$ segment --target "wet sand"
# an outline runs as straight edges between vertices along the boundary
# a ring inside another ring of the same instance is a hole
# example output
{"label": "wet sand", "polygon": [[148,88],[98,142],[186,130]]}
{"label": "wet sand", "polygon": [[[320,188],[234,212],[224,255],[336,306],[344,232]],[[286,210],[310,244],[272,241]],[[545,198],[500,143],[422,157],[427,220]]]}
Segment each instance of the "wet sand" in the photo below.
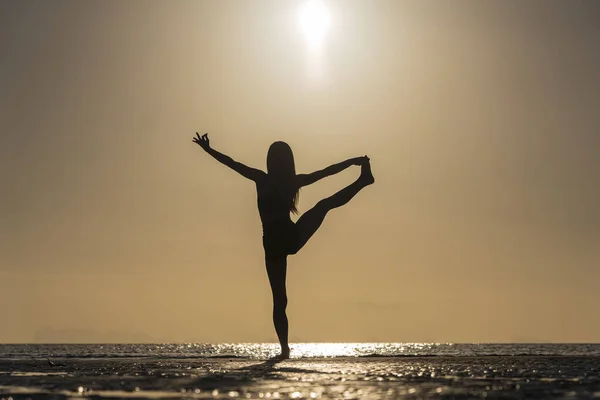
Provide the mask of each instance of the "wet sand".
{"label": "wet sand", "polygon": [[79,397],[104,398],[286,398],[358,399],[423,398],[491,398],[495,399],[548,398],[600,398],[600,356],[504,356],[458,357],[433,356],[429,357],[350,357],[293,359],[282,362],[238,358],[166,359],[131,358],[125,359],[52,359],[54,366],[44,359],[20,360],[0,359],[0,397],[17,399],[26,398],[60,398]]}

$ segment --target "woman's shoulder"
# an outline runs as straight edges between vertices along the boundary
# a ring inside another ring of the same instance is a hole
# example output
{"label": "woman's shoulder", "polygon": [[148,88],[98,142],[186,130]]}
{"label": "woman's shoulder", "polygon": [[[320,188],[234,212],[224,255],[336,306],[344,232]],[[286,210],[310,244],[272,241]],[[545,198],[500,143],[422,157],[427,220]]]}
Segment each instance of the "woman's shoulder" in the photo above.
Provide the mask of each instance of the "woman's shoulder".
{"label": "woman's shoulder", "polygon": [[257,184],[260,183],[262,183],[266,181],[268,177],[268,174],[265,172],[261,170],[257,170],[257,172],[256,176],[254,180]]}

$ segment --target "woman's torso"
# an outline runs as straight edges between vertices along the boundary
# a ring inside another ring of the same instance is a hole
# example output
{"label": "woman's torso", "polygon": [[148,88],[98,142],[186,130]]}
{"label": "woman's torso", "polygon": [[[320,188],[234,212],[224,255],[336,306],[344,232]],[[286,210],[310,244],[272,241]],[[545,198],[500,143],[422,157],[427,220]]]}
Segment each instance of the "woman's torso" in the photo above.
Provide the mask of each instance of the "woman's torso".
{"label": "woman's torso", "polygon": [[267,174],[264,178],[256,183],[257,191],[257,200],[259,212],[264,231],[274,228],[278,226],[293,224],[290,217],[290,211],[293,205],[294,197],[297,190],[294,176],[294,182],[289,185],[282,185]]}
{"label": "woman's torso", "polygon": [[263,246],[267,257],[280,258],[298,252],[299,244],[298,232],[294,223],[290,217],[290,212],[294,204],[294,199],[297,189],[295,185],[295,178],[291,185],[287,185],[285,180],[281,186],[280,181],[266,175],[264,179],[257,182],[257,195],[258,207],[263,229]]}

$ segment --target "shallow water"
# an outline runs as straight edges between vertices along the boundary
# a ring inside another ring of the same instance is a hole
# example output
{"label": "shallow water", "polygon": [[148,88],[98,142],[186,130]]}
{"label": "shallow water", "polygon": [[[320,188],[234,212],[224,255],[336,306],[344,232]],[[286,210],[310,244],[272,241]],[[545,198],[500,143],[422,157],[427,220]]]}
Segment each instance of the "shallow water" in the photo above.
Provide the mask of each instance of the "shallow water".
{"label": "shallow water", "polygon": [[345,399],[436,398],[600,398],[600,345],[483,345],[401,344],[303,344],[292,347],[293,359],[278,363],[265,359],[275,353],[277,347],[272,344],[224,345],[10,345],[0,346],[0,397],[17,399],[24,398],[60,398],[79,397],[102,398],[331,398]]}

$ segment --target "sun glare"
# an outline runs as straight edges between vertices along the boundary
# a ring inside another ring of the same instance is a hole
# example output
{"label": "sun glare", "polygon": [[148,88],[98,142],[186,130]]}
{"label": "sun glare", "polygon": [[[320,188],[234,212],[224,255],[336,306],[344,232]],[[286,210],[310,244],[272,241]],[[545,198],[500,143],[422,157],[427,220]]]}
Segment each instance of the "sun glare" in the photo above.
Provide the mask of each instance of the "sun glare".
{"label": "sun glare", "polygon": [[308,0],[301,5],[298,14],[299,23],[302,30],[307,39],[309,45],[313,47],[318,47],[322,42],[330,23],[330,15],[324,3],[320,0]]}

